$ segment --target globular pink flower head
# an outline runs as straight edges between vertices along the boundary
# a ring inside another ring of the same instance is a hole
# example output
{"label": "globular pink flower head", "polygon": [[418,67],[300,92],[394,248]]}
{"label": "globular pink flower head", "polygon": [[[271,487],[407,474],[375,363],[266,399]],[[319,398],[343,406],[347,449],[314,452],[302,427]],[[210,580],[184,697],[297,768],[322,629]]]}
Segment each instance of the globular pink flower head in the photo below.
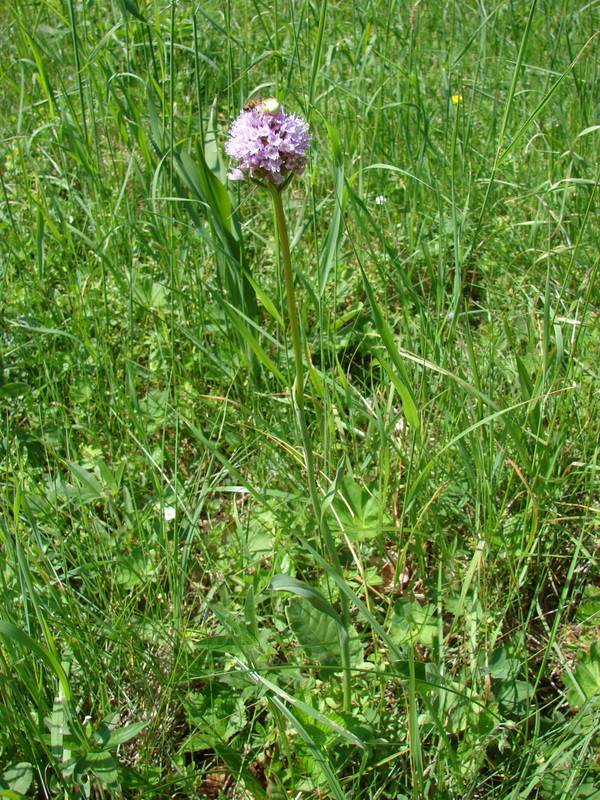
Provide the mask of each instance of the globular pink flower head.
{"label": "globular pink flower head", "polygon": [[282,106],[273,98],[267,99],[255,99],[245,106],[231,126],[225,148],[226,153],[238,163],[226,176],[233,180],[251,178],[267,184],[281,185],[293,174],[302,174],[307,160],[306,154],[312,137],[308,130],[308,124],[295,114],[286,114]]}

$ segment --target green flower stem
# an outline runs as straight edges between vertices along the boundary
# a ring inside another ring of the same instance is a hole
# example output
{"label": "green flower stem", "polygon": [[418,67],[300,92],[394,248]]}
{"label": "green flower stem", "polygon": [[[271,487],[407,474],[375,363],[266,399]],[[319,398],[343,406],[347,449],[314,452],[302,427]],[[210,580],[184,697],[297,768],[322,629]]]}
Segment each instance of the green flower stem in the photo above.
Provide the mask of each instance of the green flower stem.
{"label": "green flower stem", "polygon": [[[314,513],[332,565],[338,576],[344,577],[334,540],[326,519],[322,511],[320,496],[316,481],[312,444],[305,417],[304,378],[304,365],[302,339],[295,298],[295,291],[287,225],[283,206],[281,188],[270,185],[269,189],[272,196],[275,210],[284,275],[290,331],[293,345],[295,365],[295,378],[292,390],[292,398],[302,440],[311,501]],[[344,681],[343,686],[343,710],[351,710],[351,681],[349,639],[349,601],[343,593],[340,598],[344,636],[340,636],[340,643]]]}

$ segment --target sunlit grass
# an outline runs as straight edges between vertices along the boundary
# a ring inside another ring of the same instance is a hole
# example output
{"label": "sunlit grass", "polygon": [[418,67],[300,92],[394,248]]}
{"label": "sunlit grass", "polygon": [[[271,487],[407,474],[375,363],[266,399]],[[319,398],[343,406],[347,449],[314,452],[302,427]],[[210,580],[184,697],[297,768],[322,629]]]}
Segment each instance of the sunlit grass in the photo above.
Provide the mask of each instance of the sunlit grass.
{"label": "sunlit grass", "polygon": [[[1,8],[0,283],[2,293],[1,374],[0,592],[0,788],[24,796],[156,797],[517,798],[598,798],[600,576],[598,570],[599,321],[597,222],[599,11],[593,4],[502,3],[497,5],[348,3],[96,4],[47,1]],[[315,139],[308,170],[284,195],[300,313],[307,343],[306,408],[323,511],[336,541],[343,577],[321,551],[289,389],[294,371],[273,215],[264,193],[226,182],[222,146],[230,121],[254,94],[273,95],[309,120]],[[343,712],[337,620],[342,596],[351,608],[352,713]]]}

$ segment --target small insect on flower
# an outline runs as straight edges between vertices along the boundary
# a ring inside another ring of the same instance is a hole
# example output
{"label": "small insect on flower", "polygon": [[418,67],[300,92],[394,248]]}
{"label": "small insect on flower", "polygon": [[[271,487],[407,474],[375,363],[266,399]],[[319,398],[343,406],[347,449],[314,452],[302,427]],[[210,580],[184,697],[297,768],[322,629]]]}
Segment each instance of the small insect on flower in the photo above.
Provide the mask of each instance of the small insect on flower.
{"label": "small insect on flower", "polygon": [[226,176],[232,180],[252,179],[256,181],[279,186],[294,174],[302,174],[307,160],[306,154],[312,138],[306,122],[294,114],[286,114],[280,103],[274,98],[253,98],[243,109],[231,126],[225,148],[226,153],[237,163]]}
{"label": "small insect on flower", "polygon": [[276,114],[280,108],[280,103],[274,98],[263,99],[258,97],[252,99],[245,104],[243,108],[244,111],[249,111],[253,109],[257,109],[262,113]]}

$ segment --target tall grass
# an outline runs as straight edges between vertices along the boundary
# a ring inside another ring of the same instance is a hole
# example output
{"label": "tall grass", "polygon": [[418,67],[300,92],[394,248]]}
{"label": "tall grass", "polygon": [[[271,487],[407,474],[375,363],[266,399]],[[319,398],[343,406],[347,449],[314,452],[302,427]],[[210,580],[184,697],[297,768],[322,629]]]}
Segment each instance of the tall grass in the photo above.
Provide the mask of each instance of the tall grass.
{"label": "tall grass", "polygon": [[[7,796],[341,798],[598,798],[600,576],[598,570],[599,326],[597,204],[599,13],[597,4],[537,3],[325,3],[84,3],[44,0],[36,4],[12,2],[2,7],[0,271],[2,294],[0,548],[0,793]],[[316,141],[308,171],[284,194],[300,315],[306,335],[306,410],[323,513],[338,548],[341,574],[321,552],[290,390],[295,372],[273,216],[264,193],[226,182],[222,146],[230,121],[254,94],[272,95],[310,120]],[[352,712],[343,709],[338,613],[349,605]]]}

